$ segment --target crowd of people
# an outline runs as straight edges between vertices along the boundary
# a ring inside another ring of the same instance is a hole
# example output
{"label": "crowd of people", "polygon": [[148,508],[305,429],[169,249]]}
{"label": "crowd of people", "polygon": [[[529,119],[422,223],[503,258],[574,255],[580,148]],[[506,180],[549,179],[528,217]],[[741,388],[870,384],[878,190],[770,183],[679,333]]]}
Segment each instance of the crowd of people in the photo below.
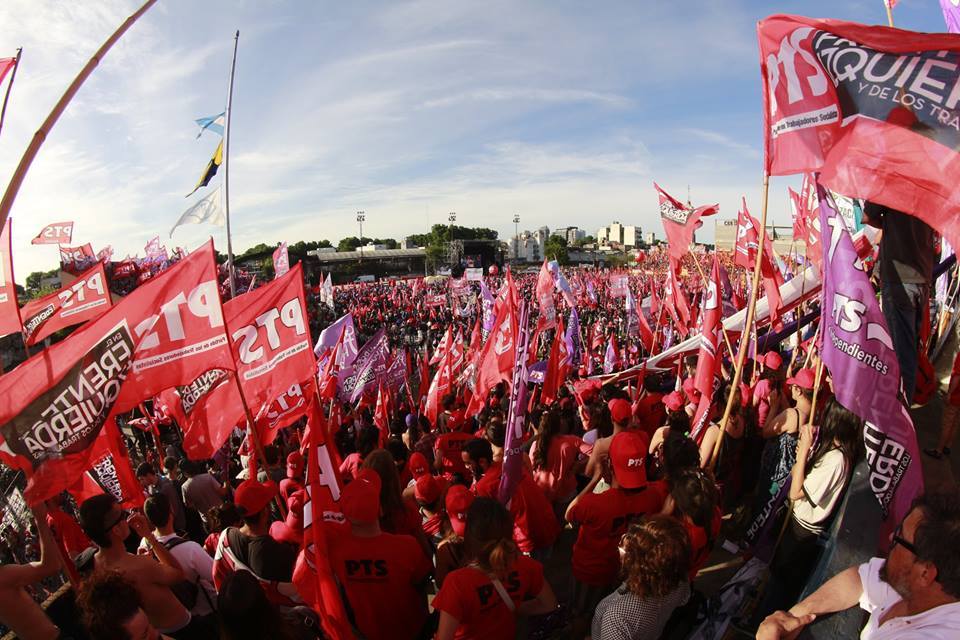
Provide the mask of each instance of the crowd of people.
{"label": "crowd of people", "polygon": [[[744,626],[762,638],[789,637],[816,617],[860,603],[870,614],[871,637],[948,637],[960,618],[960,564],[950,551],[960,545],[960,493],[924,495],[893,537],[889,556],[845,571],[799,603],[862,452],[862,421],[832,398],[830,375],[818,371],[810,330],[778,348],[757,349],[734,387],[729,355],[716,384],[705,429],[695,431],[692,423],[701,399],[695,383],[698,359],[686,356],[671,369],[597,378],[612,341],[619,345],[617,370],[627,370],[647,355],[625,317],[625,299],[611,291],[609,273],[570,269],[570,290],[580,302],[581,352],[553,400],[542,402],[534,382],[523,431],[514,451],[505,450],[512,393],[505,381],[493,387],[477,412],[467,412],[469,380],[460,378],[441,399],[435,421],[423,412],[424,375],[410,370],[408,391],[391,407],[386,435],[376,424],[372,403],[341,404],[332,431],[341,519],[323,522],[329,566],[353,636],[365,638],[591,638],[595,640],[687,637],[706,614],[696,578],[724,539],[746,556],[771,546],[769,586]],[[145,433],[128,442],[145,499],[142,510],[127,510],[108,492],[74,504],[69,494],[34,508],[40,559],[32,563],[0,566],[0,619],[22,638],[66,638],[23,588],[61,570],[63,558],[80,571],[75,590],[83,625],[72,633],[97,639],[186,638],[325,638],[324,612],[312,610],[298,588],[310,502],[302,419],[257,453],[248,450],[238,429],[212,460],[185,459],[176,423],[167,427],[165,452]],[[478,320],[480,300],[433,308],[423,302],[430,288],[415,282],[354,284],[334,289],[336,314],[310,290],[311,326],[318,332],[349,311],[361,340],[386,326],[393,348],[415,351],[423,368],[449,328],[465,337]],[[652,253],[627,278],[629,288],[648,314],[667,268],[666,256]],[[745,274],[723,256],[731,287],[722,293],[732,310],[743,306]],[[685,260],[682,283],[693,309],[704,288],[692,253]],[[500,500],[507,455],[521,455],[521,470],[509,501]],[[520,297],[534,301],[537,273],[515,275]],[[663,349],[674,338],[672,329],[651,313]],[[532,350],[534,357],[548,353],[553,331],[547,329]],[[488,276],[486,286],[496,292],[502,280]],[[556,309],[564,308],[563,292],[557,291]]]}

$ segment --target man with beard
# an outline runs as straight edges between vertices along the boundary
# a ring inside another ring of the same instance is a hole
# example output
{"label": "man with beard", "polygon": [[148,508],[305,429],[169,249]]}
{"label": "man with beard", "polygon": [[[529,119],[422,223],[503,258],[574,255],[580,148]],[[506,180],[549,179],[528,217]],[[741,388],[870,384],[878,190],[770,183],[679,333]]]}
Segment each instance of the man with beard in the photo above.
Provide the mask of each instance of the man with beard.
{"label": "man with beard", "polygon": [[954,488],[948,491],[919,497],[906,517],[891,537],[892,544],[886,559],[874,558],[864,564],[846,569],[788,611],[778,611],[766,618],[758,630],[757,638],[762,640],[793,639],[817,616],[844,610],[858,604],[869,614],[869,619],[860,636],[863,640],[960,638],[960,535],[960,490]]}

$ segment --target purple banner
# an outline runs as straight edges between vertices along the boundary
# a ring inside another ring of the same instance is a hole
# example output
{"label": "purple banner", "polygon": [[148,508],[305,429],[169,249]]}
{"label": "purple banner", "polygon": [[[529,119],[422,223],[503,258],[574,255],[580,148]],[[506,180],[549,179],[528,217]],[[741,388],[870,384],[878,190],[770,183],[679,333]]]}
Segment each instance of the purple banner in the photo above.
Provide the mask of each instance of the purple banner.
{"label": "purple banner", "polygon": [[385,387],[394,392],[398,391],[402,387],[408,376],[407,366],[406,349],[393,353],[393,359],[387,367],[383,375],[383,383]]}
{"label": "purple banner", "polygon": [[581,342],[579,318],[577,310],[574,306],[571,310],[566,330],[565,339],[569,363],[572,367],[578,367],[581,362]]}
{"label": "purple banner", "polygon": [[338,353],[338,366],[343,367],[351,365],[357,357],[358,347],[355,329],[352,314],[348,313],[329,325],[322,331],[314,348],[315,354],[318,358],[318,370],[323,370],[330,353],[339,341],[341,333],[345,331],[343,342]]}
{"label": "purple banner", "polygon": [[487,337],[493,329],[496,320],[494,312],[495,304],[495,300],[486,284],[484,280],[480,280],[480,284],[482,311],[481,340],[485,343]]}
{"label": "purple banner", "polygon": [[914,498],[924,490],[915,430],[911,419],[900,398],[901,384],[899,366],[888,329],[877,300],[874,289],[865,273],[848,231],[829,194],[818,184],[820,203],[821,245],[825,250],[823,258],[823,313],[821,318],[822,358],[832,377],[832,385],[838,402],[864,420],[864,441],[870,472],[870,485],[890,523],[899,523],[907,513]]}
{"label": "purple banner", "polygon": [[942,10],[947,28],[950,33],[960,33],[960,0],[940,0]]}
{"label": "purple banner", "polygon": [[374,391],[386,368],[386,362],[389,351],[389,340],[383,327],[360,348],[352,364],[341,369],[338,379],[339,394],[341,399],[353,403],[357,401],[365,391]]}
{"label": "purple banner", "polygon": [[512,375],[511,396],[508,414],[507,429],[505,439],[503,465],[498,494],[499,501],[506,505],[512,497],[523,472],[523,458],[526,454],[522,448],[527,406],[527,363],[529,347],[529,311],[527,303],[523,302],[520,307],[516,348],[517,357]]}

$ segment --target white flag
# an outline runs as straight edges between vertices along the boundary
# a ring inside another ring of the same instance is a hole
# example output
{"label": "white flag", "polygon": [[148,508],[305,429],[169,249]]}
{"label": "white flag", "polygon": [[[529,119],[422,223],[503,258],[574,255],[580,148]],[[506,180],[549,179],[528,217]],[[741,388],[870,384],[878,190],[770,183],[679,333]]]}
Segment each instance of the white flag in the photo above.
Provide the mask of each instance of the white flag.
{"label": "white flag", "polygon": [[169,233],[172,239],[173,231],[178,227],[185,224],[194,224],[209,223],[221,227],[225,225],[225,214],[220,202],[220,188],[219,186],[209,194],[189,207],[180,217]]}
{"label": "white flag", "polygon": [[322,294],[323,300],[332,311],[334,308],[334,300],[331,274],[328,273],[327,277],[322,286]]}

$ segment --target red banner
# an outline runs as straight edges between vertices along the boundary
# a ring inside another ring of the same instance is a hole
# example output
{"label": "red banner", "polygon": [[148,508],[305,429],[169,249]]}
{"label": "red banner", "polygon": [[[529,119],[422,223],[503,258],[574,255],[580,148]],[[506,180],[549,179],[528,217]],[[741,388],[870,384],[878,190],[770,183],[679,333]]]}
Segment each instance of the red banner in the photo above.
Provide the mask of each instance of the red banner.
{"label": "red banner", "polygon": [[668,249],[671,261],[679,262],[687,252],[697,229],[702,225],[701,217],[715,215],[719,210],[719,205],[708,205],[699,207],[695,209],[682,203],[671,196],[654,182],[654,186],[658,193],[661,219],[668,242]]}
{"label": "red banner", "polygon": [[30,243],[36,245],[48,244],[69,245],[72,240],[72,233],[74,224],[71,220],[67,222],[58,222],[49,224],[43,228],[35,238]]}
{"label": "red banner", "polygon": [[60,246],[60,255],[61,269],[73,275],[78,275],[90,267],[97,259],[90,242],[80,247],[74,247]]}
{"label": "red banner", "polygon": [[62,328],[84,323],[101,315],[112,307],[112,303],[103,264],[98,262],[95,267],[85,272],[69,285],[44,297],[29,302],[19,311],[23,326],[22,330],[28,345],[34,345]]}
{"label": "red banner", "polygon": [[11,245],[11,221],[8,217],[0,233],[0,336],[18,333],[21,329],[14,279]]}
{"label": "red banner", "polygon": [[761,21],[758,28],[765,115],[765,166],[770,176],[820,171],[820,182],[838,193],[867,200],[914,215],[939,231],[955,246],[960,246],[960,192],[954,187],[960,180],[960,124],[960,36],[952,34],[925,34],[885,27],[777,14]]}
{"label": "red banner", "polygon": [[233,368],[218,291],[212,242],[130,294],[109,311],[0,378],[0,460],[29,474],[27,496],[31,504],[53,495],[73,484],[82,472],[89,468],[94,455],[103,453],[105,445],[92,446],[103,431],[109,442],[115,415],[169,387],[189,382],[211,367]]}

